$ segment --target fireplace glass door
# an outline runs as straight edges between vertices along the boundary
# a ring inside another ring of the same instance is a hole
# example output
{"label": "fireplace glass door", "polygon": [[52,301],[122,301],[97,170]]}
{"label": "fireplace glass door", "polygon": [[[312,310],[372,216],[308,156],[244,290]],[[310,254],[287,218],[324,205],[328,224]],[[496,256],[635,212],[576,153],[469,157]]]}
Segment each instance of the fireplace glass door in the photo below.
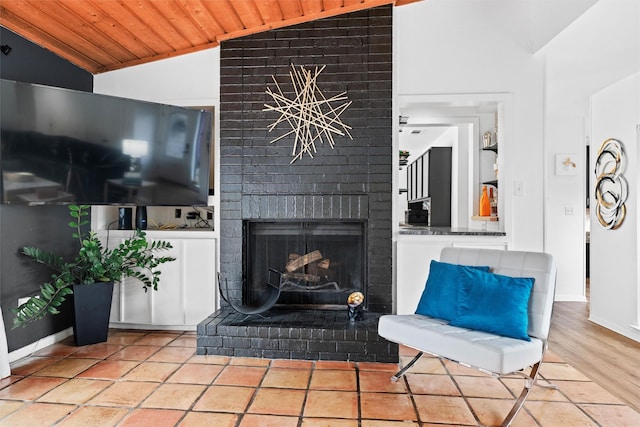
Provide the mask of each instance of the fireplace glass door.
{"label": "fireplace glass door", "polygon": [[245,241],[244,255],[243,296],[244,303],[255,303],[260,298],[266,286],[274,285],[274,276],[280,289],[279,306],[287,305],[308,308],[344,308],[348,294],[357,291],[364,293],[366,306],[365,222],[268,222],[246,221],[244,225]]}

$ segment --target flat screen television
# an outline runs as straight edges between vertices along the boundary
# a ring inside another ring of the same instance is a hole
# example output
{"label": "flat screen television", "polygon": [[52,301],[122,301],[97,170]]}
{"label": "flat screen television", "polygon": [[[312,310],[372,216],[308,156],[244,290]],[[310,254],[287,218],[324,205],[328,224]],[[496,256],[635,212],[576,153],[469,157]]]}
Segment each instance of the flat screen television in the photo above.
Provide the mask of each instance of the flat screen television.
{"label": "flat screen television", "polygon": [[2,204],[62,204],[179,206],[206,205],[209,192],[209,186],[212,112],[51,87],[5,80],[0,80],[0,153]]}

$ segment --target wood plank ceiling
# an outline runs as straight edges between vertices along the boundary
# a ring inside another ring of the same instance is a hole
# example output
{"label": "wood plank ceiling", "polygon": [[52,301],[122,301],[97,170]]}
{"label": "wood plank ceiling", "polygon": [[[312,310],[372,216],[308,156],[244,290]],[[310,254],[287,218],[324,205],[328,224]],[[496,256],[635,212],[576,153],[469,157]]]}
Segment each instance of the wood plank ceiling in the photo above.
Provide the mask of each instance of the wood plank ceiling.
{"label": "wood plank ceiling", "polygon": [[0,0],[0,25],[64,58],[82,68],[94,74],[215,47],[222,41],[255,33],[388,4],[402,5],[417,0]]}

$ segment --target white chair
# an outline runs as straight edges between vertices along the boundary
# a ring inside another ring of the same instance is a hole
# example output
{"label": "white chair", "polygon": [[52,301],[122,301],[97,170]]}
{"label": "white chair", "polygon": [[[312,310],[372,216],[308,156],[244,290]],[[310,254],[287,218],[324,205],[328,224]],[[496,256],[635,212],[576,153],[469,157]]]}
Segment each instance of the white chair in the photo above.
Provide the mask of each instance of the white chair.
{"label": "white chair", "polygon": [[[415,358],[391,378],[397,381],[425,353],[427,353],[478,369],[493,376],[501,376],[517,372],[525,377],[524,387],[513,407],[502,423],[503,426],[509,426],[522,407],[536,381],[547,346],[555,290],[556,268],[554,260],[550,255],[543,253],[461,248],[444,248],[441,253],[440,262],[473,266],[490,266],[492,272],[502,275],[516,277],[531,277],[535,279],[528,305],[528,327],[527,332],[532,341],[505,337],[486,332],[451,326],[448,321],[418,314],[402,315],[385,315],[380,318],[378,328],[379,335],[393,342],[413,348],[419,351]],[[529,374],[523,372],[531,366]]]}

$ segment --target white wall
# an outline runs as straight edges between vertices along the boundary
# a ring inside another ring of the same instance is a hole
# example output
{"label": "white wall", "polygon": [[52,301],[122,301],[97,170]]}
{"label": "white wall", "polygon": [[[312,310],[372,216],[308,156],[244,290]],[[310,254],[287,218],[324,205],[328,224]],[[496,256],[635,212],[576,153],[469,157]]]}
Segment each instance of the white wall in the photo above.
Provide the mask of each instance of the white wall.
{"label": "white wall", "polygon": [[[219,153],[219,135],[220,75],[219,71],[220,59],[219,47],[158,61],[100,74],[94,76],[94,92],[104,94],[180,106],[211,106],[215,107],[214,120],[215,151]],[[116,208],[101,208],[100,216],[93,215],[93,222],[107,223],[117,217]],[[172,218],[174,208],[167,208],[165,212],[159,212],[160,208],[154,208],[159,213],[155,217],[157,221],[166,221]],[[219,179],[215,179],[215,195],[210,198],[209,205],[217,206],[219,202]],[[219,216],[214,212],[214,230],[219,230]],[[217,158],[214,170],[219,171],[219,162]]]}
{"label": "white wall", "polygon": [[[557,117],[547,117],[545,124],[545,141],[546,145],[545,168],[547,178],[545,196],[545,216],[548,220],[545,224],[545,250],[555,256],[557,266],[556,301],[585,301],[586,265],[585,229],[586,187],[585,180],[587,168],[585,150],[585,127],[584,120],[578,117]],[[571,168],[573,175],[563,175],[564,171],[560,170],[560,174],[556,174],[556,156],[563,154],[570,155],[577,167]]]}
{"label": "white wall", "polygon": [[[624,174],[629,185],[629,195],[626,203],[627,215],[622,225],[616,230],[606,230],[599,226],[595,217],[595,209],[591,209],[591,300],[590,319],[595,322],[640,342],[638,295],[638,222],[639,214],[638,197],[640,181],[638,154],[638,131],[636,127],[640,124],[640,72],[593,95],[591,103],[591,117],[592,147],[595,153],[606,138],[615,138],[623,142],[628,165]],[[590,164],[592,171],[596,162],[594,158]]]}
{"label": "white wall", "polygon": [[[543,63],[541,59],[533,57],[522,42],[513,38],[505,23],[510,22],[514,13],[528,13],[529,9],[508,7],[508,2],[497,2],[505,7],[494,7],[496,2],[480,2],[473,0],[431,0],[394,8],[394,44],[397,94],[401,96],[413,94],[483,94],[490,93],[511,95],[505,104],[504,143],[500,148],[500,156],[507,160],[501,166],[500,196],[504,205],[502,216],[505,220],[504,228],[508,235],[511,249],[543,250],[543,180],[540,172],[543,166]],[[521,183],[524,189],[522,196],[514,196],[514,183]]]}

